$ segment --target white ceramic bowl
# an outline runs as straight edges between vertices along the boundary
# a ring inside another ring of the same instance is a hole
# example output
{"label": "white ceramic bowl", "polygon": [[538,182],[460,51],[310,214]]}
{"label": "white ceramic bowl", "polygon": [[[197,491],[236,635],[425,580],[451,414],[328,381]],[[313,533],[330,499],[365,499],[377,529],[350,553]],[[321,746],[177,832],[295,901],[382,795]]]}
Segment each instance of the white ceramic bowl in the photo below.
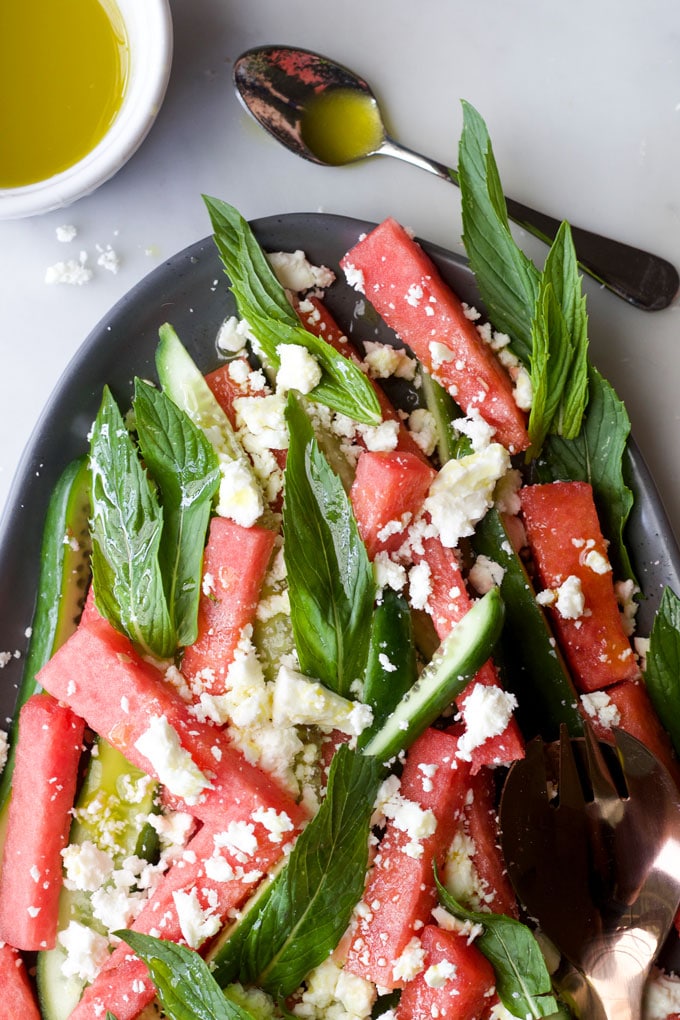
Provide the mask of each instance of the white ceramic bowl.
{"label": "white ceramic bowl", "polygon": [[161,107],[170,75],[173,45],[172,19],[168,0],[116,0],[127,34],[129,54],[128,80],[121,108],[106,135],[90,153],[71,167],[41,182],[13,188],[0,188],[0,219],[21,218],[61,208],[89,194],[115,174],[134,153],[148,133]]}

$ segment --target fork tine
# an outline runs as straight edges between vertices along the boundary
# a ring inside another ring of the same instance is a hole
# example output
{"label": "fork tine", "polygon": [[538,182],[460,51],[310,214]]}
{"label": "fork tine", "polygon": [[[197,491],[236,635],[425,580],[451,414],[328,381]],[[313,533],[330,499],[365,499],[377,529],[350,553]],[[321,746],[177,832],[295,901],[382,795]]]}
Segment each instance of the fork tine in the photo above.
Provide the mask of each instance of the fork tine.
{"label": "fork tine", "polygon": [[603,802],[620,799],[619,791],[606,762],[599,744],[589,723],[584,722],[584,733],[588,774],[594,800]]}
{"label": "fork tine", "polygon": [[585,801],[579,771],[574,755],[572,743],[565,724],[560,725],[559,756],[559,803],[560,807],[566,806],[581,811],[585,805]]}

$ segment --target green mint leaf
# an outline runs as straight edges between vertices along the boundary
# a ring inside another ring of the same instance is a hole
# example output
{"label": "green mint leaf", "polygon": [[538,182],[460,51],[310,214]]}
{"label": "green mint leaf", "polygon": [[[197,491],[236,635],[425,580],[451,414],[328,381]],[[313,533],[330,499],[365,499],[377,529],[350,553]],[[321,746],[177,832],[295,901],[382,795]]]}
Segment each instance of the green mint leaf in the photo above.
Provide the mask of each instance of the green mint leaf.
{"label": "green mint leaf", "polygon": [[252,1013],[229,999],[216,982],[207,965],[198,953],[184,946],[131,930],[121,930],[114,933],[128,944],[147,966],[157,991],[162,1008],[171,1020],[253,1020]]}
{"label": "green mint leaf", "polygon": [[553,428],[553,423],[561,403],[562,393],[567,381],[571,362],[571,353],[566,322],[551,283],[542,278],[532,328],[531,376],[533,396],[528,428],[531,444],[531,452],[534,456],[540,451],[548,434]]}
{"label": "green mint leaf", "polygon": [[630,423],[625,407],[609,384],[592,365],[589,369],[588,407],[578,436],[573,441],[557,436],[549,436],[538,464],[538,475],[541,481],[566,480],[588,481],[592,486],[603,532],[610,541],[610,555],[620,576],[633,578],[634,574],[623,536],[625,524],[633,504],[633,495],[623,476],[623,457],[630,430]]}
{"label": "green mint leaf", "polygon": [[678,707],[680,696],[680,598],[667,586],[663,592],[660,604],[654,620],[650,636],[650,645],[646,657],[645,682],[652,701],[663,724],[669,733],[676,751],[680,754],[680,718],[678,714]]}
{"label": "green mint leaf", "polygon": [[118,629],[124,632],[143,652],[162,658],[172,656],[176,647],[176,636],[167,606],[159,558],[163,516],[154,491],[140,462],[135,445],[126,429],[120,412],[109,390],[105,388],[101,406],[93,427],[90,445],[92,561],[93,582],[97,608]]}
{"label": "green mint leaf", "polygon": [[488,315],[495,327],[510,336],[516,354],[527,364],[531,351],[531,327],[538,290],[539,272],[517,245],[510,231],[505,202],[487,128],[479,113],[468,103],[463,101],[463,126],[459,149],[458,173],[462,199],[463,238],[467,255]]}
{"label": "green mint leaf", "polygon": [[165,584],[165,589],[179,644],[190,646],[197,638],[197,617],[204,546],[213,497],[219,487],[220,475],[218,458],[212,446],[201,430],[167,395],[140,379],[136,379],[134,409],[140,449],[147,466],[161,490],[163,510],[163,528],[159,553]]}
{"label": "green mint leaf", "polygon": [[543,279],[550,283],[562,313],[566,331],[566,342],[570,350],[569,371],[564,383],[557,419],[552,430],[567,438],[575,438],[579,432],[588,397],[588,320],[586,310],[586,300],[582,290],[582,279],[579,274],[577,258],[569,225],[563,221],[550,248],[543,271]]}
{"label": "green mint leaf", "polygon": [[474,942],[493,966],[496,977],[496,990],[503,1005],[513,1016],[523,1018],[538,1018],[551,1016],[558,1011],[558,1005],[552,994],[551,980],[544,959],[534,935],[529,928],[520,922],[504,915],[472,911],[465,908],[454,899],[435,875],[440,901],[447,911],[459,918],[483,925],[483,931]]}
{"label": "green mint leaf", "polygon": [[285,472],[285,493],[283,515],[284,553],[287,570],[292,623],[301,670],[343,696],[350,697],[352,684],[364,675],[375,589],[372,567],[359,533],[348,496],[318,447],[309,418],[298,398],[291,392],[286,410],[290,440]]}
{"label": "green mint leaf", "polygon": [[117,1020],[117,1019],[112,1012],[107,1010],[106,1016],[106,1020]]}
{"label": "green mint leaf", "polygon": [[297,988],[309,972],[321,963],[336,946],[346,929],[353,909],[363,893],[368,857],[368,840],[375,797],[383,774],[380,764],[373,758],[359,754],[342,745],[336,753],[331,764],[326,795],[317,813],[300,835],[285,866],[273,883],[258,909],[244,919],[234,946],[238,951],[227,957],[231,940],[224,945],[219,966],[215,972],[221,984],[235,980],[258,985],[275,997],[285,997]]}
{"label": "green mint leaf", "polygon": [[382,420],[379,403],[369,380],[355,363],[303,328],[247,222],[234,207],[218,199],[204,196],[214,232],[215,243],[228,276],[240,315],[247,320],[253,334],[257,338],[269,367],[274,371],[278,369],[280,361],[277,351],[280,344],[298,344],[305,347],[318,361],[322,370],[322,380],[310,394],[310,398],[365,424],[376,425]]}

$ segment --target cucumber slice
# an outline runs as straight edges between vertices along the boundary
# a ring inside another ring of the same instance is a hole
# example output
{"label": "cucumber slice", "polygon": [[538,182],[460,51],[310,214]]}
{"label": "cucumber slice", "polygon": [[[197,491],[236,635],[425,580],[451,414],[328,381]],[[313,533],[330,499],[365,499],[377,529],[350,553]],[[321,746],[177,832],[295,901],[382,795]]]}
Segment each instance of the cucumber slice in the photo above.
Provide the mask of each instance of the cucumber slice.
{"label": "cucumber slice", "polygon": [[565,724],[571,737],[583,734],[583,723],[578,707],[578,697],[565,662],[556,644],[544,612],[536,601],[535,592],[521,559],[514,550],[500,514],[493,508],[478,525],[473,541],[474,549],[503,566],[504,574],[500,589],[506,608],[505,623],[494,657],[501,671],[504,687],[514,693],[518,702],[517,717],[524,736],[528,740],[539,734],[546,740],[558,739],[561,724]]}
{"label": "cucumber slice", "polygon": [[159,330],[160,341],[156,354],[156,365],[163,390],[191,419],[204,433],[213,446],[218,457],[221,479],[216,510],[217,514],[230,517],[246,526],[262,515],[264,508],[262,488],[250,460],[241,446],[228,418],[213,394],[204,377],[183,345],[172,326],[166,322]]}
{"label": "cucumber slice", "polygon": [[210,389],[203,375],[180,340],[172,326],[166,322],[159,330],[160,341],[156,353],[156,366],[162,388],[175,403],[187,413],[194,423],[205,432],[218,450],[230,459],[243,458],[243,452],[229,420]]}
{"label": "cucumber slice", "polygon": [[89,532],[89,475],[86,456],[70,463],[59,478],[49,502],[43,532],[38,592],[30,639],[13,720],[9,733],[9,752],[7,762],[0,778],[0,806],[3,816],[8,802],[14,763],[14,749],[20,707],[40,688],[36,681],[36,674],[75,629],[84,603],[89,575],[89,559],[91,546]]}
{"label": "cucumber slice", "polygon": [[[156,811],[155,798],[157,785],[127,761],[125,757],[108,743],[100,739],[95,746],[97,751],[91,756],[86,775],[75,805],[75,817],[70,834],[70,843],[82,843],[87,840],[111,855],[115,865],[134,854],[153,861],[159,856],[156,832],[148,821],[149,814]],[[66,1020],[79,1001],[86,983],[78,977],[64,977],[62,966],[66,958],[66,951],[59,945],[54,949],[38,953],[35,973],[43,1020]],[[58,931],[64,930],[72,920],[91,927],[101,934],[107,934],[102,926],[93,916],[89,893],[63,888],[60,897]],[[150,840],[149,832],[156,838]]]}
{"label": "cucumber slice", "polygon": [[451,632],[411,689],[405,694],[379,730],[363,748],[363,753],[386,761],[410,745],[428,726],[432,724],[462,691],[468,682],[490,656],[501,632],[504,613],[503,603],[497,589],[493,589],[475,604]]}

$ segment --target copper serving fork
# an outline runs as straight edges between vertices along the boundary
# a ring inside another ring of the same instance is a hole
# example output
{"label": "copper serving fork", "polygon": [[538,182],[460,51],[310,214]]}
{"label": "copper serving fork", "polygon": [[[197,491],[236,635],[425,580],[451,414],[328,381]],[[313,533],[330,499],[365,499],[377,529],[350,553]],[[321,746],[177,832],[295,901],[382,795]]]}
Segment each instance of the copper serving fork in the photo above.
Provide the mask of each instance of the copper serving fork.
{"label": "copper serving fork", "polygon": [[502,843],[510,877],[521,903],[569,962],[557,976],[558,988],[579,1016],[594,1020],[639,1020],[644,986],[653,962],[668,933],[680,902],[680,795],[667,770],[643,744],[622,730],[615,730],[615,748],[598,742],[587,725],[584,738],[569,738],[563,726],[559,742],[547,745],[538,737],[528,744],[526,758],[514,764],[508,773],[500,804]]}

